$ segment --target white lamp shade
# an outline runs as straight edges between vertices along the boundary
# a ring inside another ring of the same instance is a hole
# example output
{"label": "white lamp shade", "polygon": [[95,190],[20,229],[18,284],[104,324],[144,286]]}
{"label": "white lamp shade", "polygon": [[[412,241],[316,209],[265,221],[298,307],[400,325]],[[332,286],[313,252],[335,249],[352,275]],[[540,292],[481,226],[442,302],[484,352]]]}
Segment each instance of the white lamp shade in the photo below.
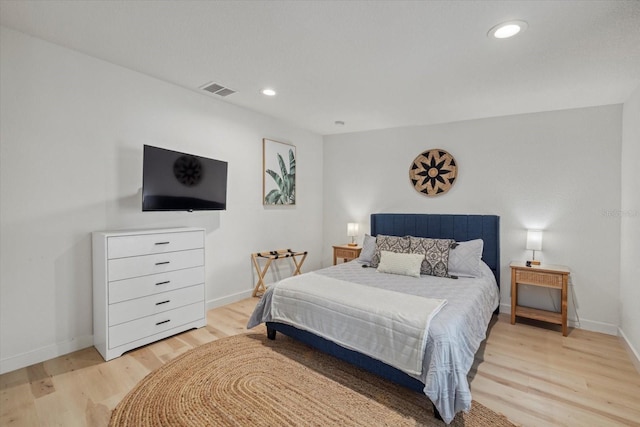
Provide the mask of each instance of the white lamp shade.
{"label": "white lamp shade", "polygon": [[528,250],[541,251],[542,247],[542,234],[543,234],[542,230],[527,230],[527,236],[526,249]]}
{"label": "white lamp shade", "polygon": [[354,237],[358,235],[358,224],[356,223],[348,223],[347,230],[347,236],[352,237]]}

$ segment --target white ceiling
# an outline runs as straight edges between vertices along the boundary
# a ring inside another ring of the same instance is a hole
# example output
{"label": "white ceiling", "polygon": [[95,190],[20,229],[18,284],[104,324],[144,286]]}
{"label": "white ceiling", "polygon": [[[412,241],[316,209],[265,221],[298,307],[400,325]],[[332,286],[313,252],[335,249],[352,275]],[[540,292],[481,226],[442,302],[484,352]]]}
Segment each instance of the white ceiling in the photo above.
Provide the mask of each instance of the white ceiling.
{"label": "white ceiling", "polygon": [[[270,115],[323,135],[402,126],[430,124],[495,116],[622,103],[640,83],[640,1],[215,1],[50,1],[0,0],[0,24],[216,98],[198,89],[211,80],[238,91],[234,95],[219,99]],[[494,24],[513,19],[527,20],[529,27],[524,33],[507,40],[491,40],[485,35]],[[279,91],[275,98],[267,98],[258,92],[267,85]],[[336,119],[347,123],[336,127]]]}

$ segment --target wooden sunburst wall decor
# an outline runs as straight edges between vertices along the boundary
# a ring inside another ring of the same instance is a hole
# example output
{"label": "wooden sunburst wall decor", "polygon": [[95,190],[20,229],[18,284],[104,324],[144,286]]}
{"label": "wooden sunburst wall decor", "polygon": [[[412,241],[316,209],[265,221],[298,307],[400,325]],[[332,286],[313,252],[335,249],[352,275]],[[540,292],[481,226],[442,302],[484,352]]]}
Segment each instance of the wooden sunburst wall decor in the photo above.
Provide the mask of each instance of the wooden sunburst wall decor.
{"label": "wooden sunburst wall decor", "polygon": [[412,183],[416,191],[427,196],[436,196],[446,193],[452,186],[457,176],[457,166],[454,157],[446,151],[441,149],[430,149],[417,156],[410,167],[409,174]]}

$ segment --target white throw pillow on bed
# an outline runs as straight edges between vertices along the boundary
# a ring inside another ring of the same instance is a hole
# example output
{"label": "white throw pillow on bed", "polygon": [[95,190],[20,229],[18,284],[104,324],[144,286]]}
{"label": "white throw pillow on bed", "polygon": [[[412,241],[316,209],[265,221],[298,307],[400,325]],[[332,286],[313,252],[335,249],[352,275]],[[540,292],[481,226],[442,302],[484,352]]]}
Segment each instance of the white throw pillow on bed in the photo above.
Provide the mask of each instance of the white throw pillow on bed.
{"label": "white throw pillow on bed", "polygon": [[481,277],[481,260],[483,249],[483,240],[481,239],[474,240],[463,242],[456,242],[451,249],[449,253],[448,268],[449,274],[453,276],[466,277]]}
{"label": "white throw pillow on bed", "polygon": [[381,251],[380,256],[380,261],[377,268],[377,272],[387,273],[410,276],[413,277],[420,277],[420,271],[424,255],[422,254],[398,253],[387,251]]}

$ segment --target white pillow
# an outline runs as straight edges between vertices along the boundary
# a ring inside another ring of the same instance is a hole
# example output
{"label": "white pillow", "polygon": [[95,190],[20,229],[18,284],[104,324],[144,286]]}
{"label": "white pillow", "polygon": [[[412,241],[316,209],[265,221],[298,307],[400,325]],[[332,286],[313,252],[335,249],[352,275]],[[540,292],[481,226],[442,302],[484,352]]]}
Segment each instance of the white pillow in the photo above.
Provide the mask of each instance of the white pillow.
{"label": "white pillow", "polygon": [[363,263],[370,263],[375,253],[376,247],[376,238],[368,234],[365,234],[363,242],[363,247],[358,260]]}
{"label": "white pillow", "polygon": [[467,277],[481,277],[481,260],[483,249],[483,239],[476,239],[471,241],[461,242],[456,242],[452,247],[449,254],[448,267],[448,272],[450,276]]}
{"label": "white pillow", "polygon": [[380,261],[377,270],[378,272],[387,273],[410,276],[413,277],[420,277],[420,271],[422,263],[424,259],[424,254],[398,253],[387,251],[381,251]]}

